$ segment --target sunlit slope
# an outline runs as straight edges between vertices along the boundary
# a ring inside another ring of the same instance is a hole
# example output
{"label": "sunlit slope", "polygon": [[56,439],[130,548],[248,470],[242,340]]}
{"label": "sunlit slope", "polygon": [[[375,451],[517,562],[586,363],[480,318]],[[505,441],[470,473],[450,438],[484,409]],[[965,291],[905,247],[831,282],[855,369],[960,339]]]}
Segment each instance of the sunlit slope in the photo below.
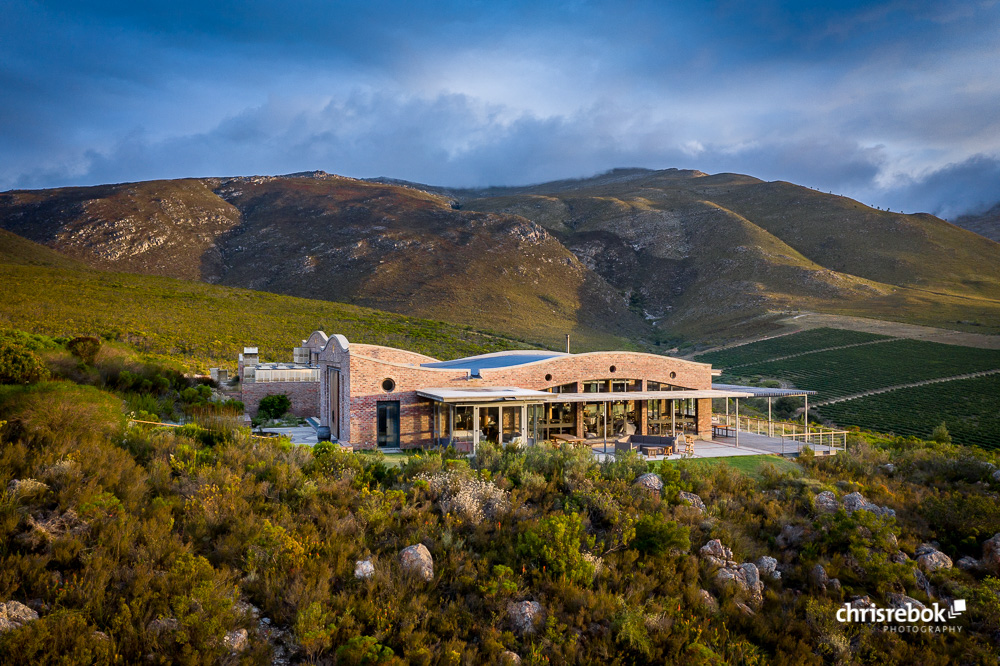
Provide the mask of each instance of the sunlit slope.
{"label": "sunlit slope", "polygon": [[86,267],[72,260],[61,260],[56,252],[0,231],[0,281],[5,286],[0,301],[0,326],[57,336],[95,335],[124,341],[149,354],[172,358],[190,369],[203,372],[210,366],[234,367],[236,357],[245,345],[260,347],[264,360],[289,359],[293,347],[315,329],[344,334],[354,342],[388,345],[416,351],[442,359],[529,346],[525,343],[453,325],[338,303],[332,303],[155,276],[106,272]]}

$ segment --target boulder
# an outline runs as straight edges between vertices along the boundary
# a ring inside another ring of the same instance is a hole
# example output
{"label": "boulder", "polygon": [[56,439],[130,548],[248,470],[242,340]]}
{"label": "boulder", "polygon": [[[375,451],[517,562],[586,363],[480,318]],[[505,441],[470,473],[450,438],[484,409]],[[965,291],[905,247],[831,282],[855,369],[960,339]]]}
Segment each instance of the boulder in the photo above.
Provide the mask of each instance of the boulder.
{"label": "boulder", "polygon": [[759,573],[755,565],[751,563],[746,563],[733,567],[725,567],[718,570],[715,577],[717,584],[723,588],[731,588],[735,594],[744,598],[754,606],[759,606],[762,602],[762,594],[763,586],[760,580]]}
{"label": "boulder", "polygon": [[918,547],[916,560],[919,566],[925,571],[929,573],[943,569],[950,569],[953,565],[952,559],[942,552],[932,547],[923,548],[922,550]]}
{"label": "boulder", "polygon": [[998,533],[983,543],[983,553],[981,563],[984,569],[995,576],[1000,576],[1000,533]]}
{"label": "boulder", "polygon": [[714,567],[724,567],[728,565],[732,562],[732,553],[730,548],[724,546],[719,539],[712,539],[700,549],[700,556],[707,561]]}
{"label": "boulder", "polygon": [[898,549],[897,552],[890,556],[890,560],[894,563],[899,564],[903,564],[911,560],[910,559],[909,556],[904,552]]}
{"label": "boulder", "polygon": [[896,470],[895,465],[891,463],[887,463],[880,466],[879,467],[880,470],[889,475],[893,474]]}
{"label": "boulder", "polygon": [[850,604],[852,608],[862,609],[875,608],[876,604],[872,602],[869,596],[865,595],[866,596],[856,596],[851,599]]}
{"label": "boulder", "polygon": [[981,570],[982,564],[980,561],[970,556],[964,556],[958,560],[955,564],[958,568],[969,572],[973,572]]}
{"label": "boulder", "polygon": [[763,556],[755,563],[762,577],[769,577],[776,580],[781,578],[781,572],[777,570],[777,561],[775,558],[768,556]]}
{"label": "boulder", "polygon": [[841,584],[838,578],[829,578],[828,588],[836,592],[841,592],[842,588]]}
{"label": "boulder", "polygon": [[399,554],[401,564],[404,570],[410,571],[418,575],[426,581],[430,582],[433,578],[433,560],[431,555],[427,548],[422,544],[417,544],[406,547]]}
{"label": "boulder", "polygon": [[536,627],[536,623],[541,623],[544,618],[544,612],[540,603],[536,601],[523,601],[508,604],[508,614],[515,629],[521,635],[533,633]]}
{"label": "boulder", "polygon": [[784,526],[776,541],[779,548],[784,549],[794,548],[801,544],[805,534],[805,530],[802,526],[789,525]]}
{"label": "boulder", "polygon": [[518,654],[510,650],[506,650],[500,654],[499,661],[505,666],[520,666],[522,660]]}
{"label": "boulder", "polygon": [[814,506],[817,511],[821,513],[832,513],[838,510],[838,503],[835,494],[831,491],[822,491],[815,496],[814,501]]}
{"label": "boulder", "polygon": [[647,473],[640,476],[635,480],[634,484],[644,490],[652,494],[659,495],[663,488],[663,482],[659,475],[652,473]]}
{"label": "boulder", "polygon": [[223,640],[224,646],[232,652],[242,652],[248,647],[249,643],[248,632],[244,627],[227,633]]}
{"label": "boulder", "polygon": [[824,567],[820,564],[816,564],[810,572],[809,578],[811,583],[823,591],[825,591],[830,580]]}
{"label": "boulder", "polygon": [[706,505],[700,497],[699,495],[685,491],[679,491],[679,497],[681,500],[686,502],[696,509],[703,513],[706,509]]}
{"label": "boulder", "polygon": [[921,610],[925,609],[926,607],[923,603],[911,597],[901,594],[890,594],[888,598],[890,607],[895,608],[905,608],[912,607]]}
{"label": "boulder", "polygon": [[375,568],[370,559],[356,561],[354,576],[358,580],[372,578],[375,574]]}
{"label": "boulder", "polygon": [[997,470],[992,473],[991,477],[994,482],[1000,483],[1000,470]]}
{"label": "boulder", "polygon": [[37,620],[39,616],[37,612],[24,604],[14,600],[4,603],[0,603],[0,633],[16,629],[31,621]]}
{"label": "boulder", "polygon": [[845,511],[849,514],[853,514],[855,511],[862,510],[868,511],[880,516],[884,516],[895,517],[895,511],[887,507],[875,505],[869,501],[859,492],[853,492],[844,497],[843,503]]}
{"label": "boulder", "polygon": [[744,603],[740,602],[736,602],[735,604],[738,609],[744,614],[751,617],[756,614],[754,610]]}
{"label": "boulder", "polygon": [[719,606],[718,602],[712,594],[706,590],[700,589],[698,594],[699,602],[711,612],[716,612],[719,610]]}

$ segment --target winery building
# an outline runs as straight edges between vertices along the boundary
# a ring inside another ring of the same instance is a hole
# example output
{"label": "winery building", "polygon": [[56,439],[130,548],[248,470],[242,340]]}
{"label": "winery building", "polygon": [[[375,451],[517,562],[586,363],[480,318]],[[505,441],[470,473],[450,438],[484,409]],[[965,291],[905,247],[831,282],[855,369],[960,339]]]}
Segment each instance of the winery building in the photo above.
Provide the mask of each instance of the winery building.
{"label": "winery building", "polygon": [[708,364],[645,353],[617,351],[572,354],[542,350],[506,351],[446,361],[399,349],[350,342],[343,336],[315,331],[296,352],[299,361],[319,376],[318,408],[321,425],[334,440],[360,448],[409,448],[451,444],[462,451],[473,451],[482,440],[531,444],[554,436],[584,441],[620,437],[627,434],[670,434],[682,432],[697,439],[712,439],[712,399],[747,395],[712,389],[713,368]]}

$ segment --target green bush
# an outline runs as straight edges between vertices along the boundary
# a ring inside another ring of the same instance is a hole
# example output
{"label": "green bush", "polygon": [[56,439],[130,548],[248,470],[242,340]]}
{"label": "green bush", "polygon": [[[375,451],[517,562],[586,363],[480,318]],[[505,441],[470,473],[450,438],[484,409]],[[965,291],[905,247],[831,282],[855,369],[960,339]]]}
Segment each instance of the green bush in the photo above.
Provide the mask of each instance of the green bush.
{"label": "green bush", "polygon": [[101,342],[99,338],[91,336],[80,336],[70,340],[66,345],[67,349],[82,363],[86,365],[91,366],[95,363],[97,355],[101,348]]}
{"label": "green bush", "polygon": [[287,413],[291,406],[291,402],[288,396],[283,394],[276,394],[264,397],[260,402],[258,408],[258,416],[268,419],[279,419]]}
{"label": "green bush", "polygon": [[682,552],[690,551],[690,529],[684,526],[680,526],[674,521],[668,521],[662,514],[649,514],[639,519],[635,526],[635,537],[631,546],[644,554],[657,555],[675,550]]}
{"label": "green bush", "polygon": [[49,371],[39,357],[27,347],[4,338],[0,343],[0,384],[30,384],[49,379]]}

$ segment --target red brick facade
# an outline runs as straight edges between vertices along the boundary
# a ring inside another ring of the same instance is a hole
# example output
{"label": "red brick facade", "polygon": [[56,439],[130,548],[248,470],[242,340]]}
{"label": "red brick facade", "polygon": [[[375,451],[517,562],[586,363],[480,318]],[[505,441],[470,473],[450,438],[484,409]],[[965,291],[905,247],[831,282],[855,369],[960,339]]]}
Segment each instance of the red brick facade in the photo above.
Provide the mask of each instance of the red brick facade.
{"label": "red brick facade", "polygon": [[269,395],[280,394],[286,394],[291,401],[290,414],[301,417],[315,416],[319,413],[320,405],[320,382],[252,382],[242,384],[241,398],[244,403],[247,414],[252,417],[257,416],[260,400]]}
{"label": "red brick facade", "polygon": [[[711,365],[651,354],[631,352],[600,352],[566,355],[510,367],[481,370],[481,377],[471,379],[467,370],[450,368],[422,368],[417,364],[435,361],[428,357],[399,350],[369,345],[352,345],[342,336],[332,336],[319,354],[318,362],[321,369],[320,408],[321,425],[330,425],[334,438],[361,448],[376,447],[376,411],[378,401],[398,401],[400,406],[400,443],[403,448],[427,445],[432,439],[432,402],[416,395],[416,390],[430,388],[468,388],[505,386],[541,390],[560,385],[608,378],[640,380],[642,390],[650,380],[691,389],[711,389]],[[711,399],[698,400],[698,432],[700,437],[708,437],[711,431]],[[335,376],[340,377],[340,409],[334,425],[329,385]],[[645,404],[641,401],[639,408],[644,417]],[[391,391],[382,387],[390,379]],[[645,429],[645,418],[640,418],[640,427]]]}

